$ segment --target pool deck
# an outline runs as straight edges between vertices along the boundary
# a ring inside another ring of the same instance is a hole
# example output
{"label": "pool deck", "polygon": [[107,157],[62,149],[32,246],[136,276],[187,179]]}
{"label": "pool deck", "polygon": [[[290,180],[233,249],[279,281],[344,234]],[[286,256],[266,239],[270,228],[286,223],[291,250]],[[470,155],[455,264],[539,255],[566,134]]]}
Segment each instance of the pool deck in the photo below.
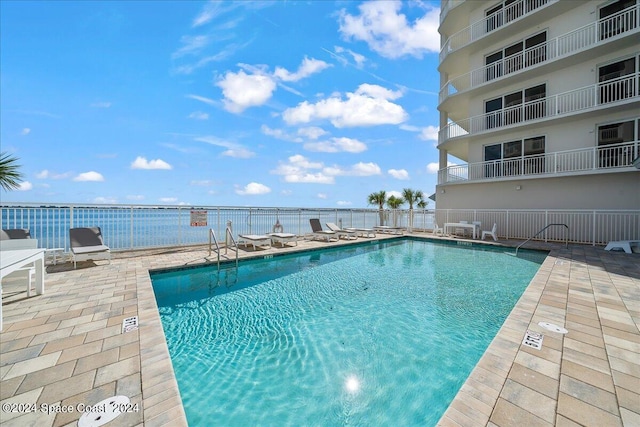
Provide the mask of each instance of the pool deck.
{"label": "pool deck", "polygon": [[[24,286],[6,279],[2,286],[4,325],[0,338],[0,420],[3,426],[76,426],[81,413],[77,411],[83,404],[89,406],[115,395],[126,395],[134,405],[106,426],[179,426],[187,424],[163,332],[148,271],[161,268],[195,265],[216,260],[203,246],[115,253],[110,265],[105,261],[79,263],[76,271],[70,262],[47,267],[45,294],[27,297]],[[550,250],[549,255],[438,424],[444,426],[640,426],[640,255],[605,251],[600,247],[529,242],[525,247]],[[300,240],[297,246],[239,250],[241,258],[399,237],[379,234],[375,239],[329,242]],[[544,337],[540,351],[521,344],[527,330],[542,333]],[[139,316],[139,329],[123,333],[122,321],[130,316]],[[547,322],[566,328],[569,333],[561,334],[543,329],[538,322]],[[500,245],[515,246],[519,241],[499,241]],[[415,233],[416,237],[435,238],[429,233]]]}

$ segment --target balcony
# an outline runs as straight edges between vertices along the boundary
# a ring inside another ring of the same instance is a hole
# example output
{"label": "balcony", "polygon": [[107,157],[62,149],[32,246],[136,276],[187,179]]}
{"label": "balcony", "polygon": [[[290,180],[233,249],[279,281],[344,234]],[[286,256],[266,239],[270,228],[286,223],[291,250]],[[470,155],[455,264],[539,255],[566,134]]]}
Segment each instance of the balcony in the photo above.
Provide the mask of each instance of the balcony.
{"label": "balcony", "polygon": [[640,73],[636,72],[622,77],[548,97],[538,99],[465,119],[458,122],[450,122],[439,131],[438,143],[439,145],[452,139],[480,134],[534,121],[545,120],[592,110],[603,109],[640,99]]}
{"label": "balcony", "polygon": [[441,89],[439,95],[439,103],[443,103],[448,98],[461,92],[471,90],[489,83],[501,81],[512,74],[517,73],[539,64],[548,63],[614,40],[616,36],[625,35],[631,32],[640,32],[640,3],[616,14],[589,24],[539,45],[532,47],[521,52],[451,79]]}
{"label": "balcony", "polygon": [[473,182],[501,179],[516,178],[530,178],[546,176],[579,174],[633,167],[633,161],[640,153],[640,144],[637,140],[631,142],[594,147],[513,158],[451,166],[440,170],[438,174],[438,184]]}
{"label": "balcony", "polygon": [[484,37],[488,34],[498,29],[533,13],[540,8],[559,2],[561,0],[519,0],[475,23],[454,34],[447,39],[441,49],[439,56],[440,64],[451,53],[463,47]]}
{"label": "balcony", "polygon": [[443,0],[441,5],[440,18],[440,23],[442,23],[450,10],[454,9],[455,7],[459,6],[464,3],[465,0]]}

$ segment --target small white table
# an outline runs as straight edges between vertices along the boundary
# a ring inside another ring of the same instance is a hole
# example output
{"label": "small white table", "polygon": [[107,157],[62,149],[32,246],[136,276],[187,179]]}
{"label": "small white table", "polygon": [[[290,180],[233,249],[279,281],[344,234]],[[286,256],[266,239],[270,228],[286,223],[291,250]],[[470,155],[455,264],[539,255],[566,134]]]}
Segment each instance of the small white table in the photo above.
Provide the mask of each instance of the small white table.
{"label": "small white table", "polygon": [[63,260],[64,262],[64,248],[48,248],[50,249],[46,249],[46,257],[52,259],[53,265],[57,265],[57,258],[60,257],[62,262]]}
{"label": "small white table", "polygon": [[451,234],[447,231],[451,228],[467,228],[472,230],[473,238],[474,239],[476,239],[476,232],[477,226],[476,224],[462,223],[445,223],[444,226],[444,233],[447,234]]}
{"label": "small white table", "polygon": [[[44,287],[44,261],[45,249],[40,248],[38,249],[27,249],[5,250],[1,251],[0,256],[0,295],[2,291],[1,286],[2,278],[15,271],[34,262],[36,275],[36,281],[35,286],[36,290],[36,294],[43,294],[45,290]],[[0,300],[0,331],[3,326],[2,315],[2,306]]]}

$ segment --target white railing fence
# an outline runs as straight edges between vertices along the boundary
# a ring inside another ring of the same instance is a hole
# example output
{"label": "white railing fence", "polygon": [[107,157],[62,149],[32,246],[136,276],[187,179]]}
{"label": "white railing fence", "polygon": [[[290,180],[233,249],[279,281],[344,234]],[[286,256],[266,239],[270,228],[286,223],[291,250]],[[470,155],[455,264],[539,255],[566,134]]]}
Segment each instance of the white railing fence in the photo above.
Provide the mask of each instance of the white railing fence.
{"label": "white railing fence", "polygon": [[[234,236],[241,234],[264,234],[272,231],[277,220],[284,227],[284,231],[303,236],[311,232],[309,218],[319,218],[322,224],[333,222],[344,227],[371,228],[381,223],[379,209],[281,208],[207,207],[116,205],[61,205],[21,204],[1,205],[2,228],[28,228],[42,248],[69,248],[68,229],[74,227],[101,226],[105,243],[114,250],[129,250],[207,244],[211,228],[219,236],[224,235],[227,222],[231,221]],[[436,221],[441,227],[445,222],[480,221],[482,229],[490,229],[494,222],[498,224],[498,236],[507,239],[527,239],[549,223],[563,223],[569,225],[569,242],[597,245],[613,240],[640,239],[640,211],[565,210],[450,210],[414,209],[412,213],[408,209],[383,210],[384,225],[405,227],[418,231],[432,230]],[[206,211],[207,226],[191,226],[191,210]],[[564,231],[549,229],[536,240],[564,241]]]}
{"label": "white railing fence", "polygon": [[[447,222],[458,222],[463,219],[470,222],[481,221],[481,230],[490,230],[496,222],[498,236],[503,239],[511,239],[524,240],[533,236],[547,225],[552,223],[565,224],[569,227],[568,242],[595,245],[603,245],[613,240],[640,240],[640,210],[618,211],[596,210],[484,210],[436,209],[436,222],[441,226]],[[562,226],[548,229],[534,240],[540,240],[554,242],[564,242],[566,232]]]}

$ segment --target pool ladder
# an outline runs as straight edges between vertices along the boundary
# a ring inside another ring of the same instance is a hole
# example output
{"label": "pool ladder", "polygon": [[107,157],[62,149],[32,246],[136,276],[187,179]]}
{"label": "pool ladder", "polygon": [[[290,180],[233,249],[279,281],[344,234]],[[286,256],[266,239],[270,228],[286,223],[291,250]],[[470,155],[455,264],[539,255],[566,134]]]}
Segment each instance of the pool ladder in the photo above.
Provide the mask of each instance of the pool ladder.
{"label": "pool ladder", "polygon": [[569,228],[566,224],[555,223],[551,224],[548,224],[534,235],[526,240],[524,242],[517,246],[515,253],[516,257],[518,253],[518,251],[523,245],[531,240],[546,230],[550,227],[555,226],[561,226],[565,227],[565,247],[568,248],[568,236]]}
{"label": "pool ladder", "polygon": [[[213,229],[209,229],[209,255],[210,257],[214,249],[212,249],[212,244],[215,244],[215,250],[217,257],[217,263],[218,271],[220,271],[220,249],[221,249]],[[225,232],[225,241],[232,243],[231,249],[235,251],[235,258],[236,270],[238,266],[238,246],[229,226],[227,226]],[[228,260],[227,252],[230,247],[229,244],[225,243],[225,255]]]}

